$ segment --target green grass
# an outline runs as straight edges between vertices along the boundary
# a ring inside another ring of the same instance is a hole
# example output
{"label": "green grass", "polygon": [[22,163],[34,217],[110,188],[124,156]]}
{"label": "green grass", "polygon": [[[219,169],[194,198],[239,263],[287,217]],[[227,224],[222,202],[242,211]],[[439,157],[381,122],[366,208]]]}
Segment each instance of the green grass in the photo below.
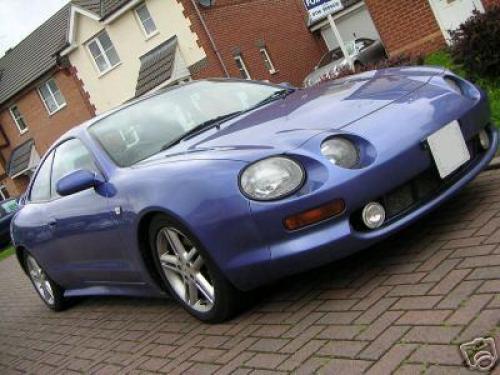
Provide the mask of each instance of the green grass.
{"label": "green grass", "polygon": [[15,251],[13,247],[11,246],[9,246],[9,247],[1,251],[0,252],[0,261],[1,261],[14,254]]}
{"label": "green grass", "polygon": [[[500,78],[495,79],[488,79],[483,78],[475,80],[475,83],[487,92],[490,102],[493,120],[497,127],[500,127]],[[444,51],[440,51],[429,55],[425,58],[425,65],[436,65],[446,67],[446,68],[463,77],[466,77],[466,73],[461,67],[454,64],[450,55]]]}

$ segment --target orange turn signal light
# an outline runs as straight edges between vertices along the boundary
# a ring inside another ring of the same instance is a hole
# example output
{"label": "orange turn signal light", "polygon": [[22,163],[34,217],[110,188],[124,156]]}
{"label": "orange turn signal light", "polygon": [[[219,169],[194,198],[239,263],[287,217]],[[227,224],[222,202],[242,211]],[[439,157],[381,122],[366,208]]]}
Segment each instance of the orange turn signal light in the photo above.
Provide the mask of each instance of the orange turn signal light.
{"label": "orange turn signal light", "polygon": [[285,228],[290,231],[299,229],[319,222],[335,216],[339,215],[344,212],[345,208],[345,201],[341,199],[337,199],[327,204],[286,218],[285,217],[284,224]]}

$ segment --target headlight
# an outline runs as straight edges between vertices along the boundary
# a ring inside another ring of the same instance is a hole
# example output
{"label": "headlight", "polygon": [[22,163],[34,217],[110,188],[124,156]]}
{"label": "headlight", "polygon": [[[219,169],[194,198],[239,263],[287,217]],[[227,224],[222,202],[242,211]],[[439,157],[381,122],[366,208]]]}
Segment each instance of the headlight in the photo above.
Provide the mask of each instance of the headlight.
{"label": "headlight", "polygon": [[355,167],[359,162],[359,153],[355,145],[350,141],[344,138],[339,137],[335,137],[325,141],[321,146],[321,151],[324,156],[331,162],[336,165],[340,167],[349,169]]}
{"label": "headlight", "polygon": [[245,195],[252,199],[264,201],[273,200],[286,197],[300,188],[305,178],[305,174],[301,166],[296,162],[286,157],[279,156],[265,159],[257,162],[247,167],[241,175],[240,180],[241,189]]}
{"label": "headlight", "polygon": [[448,77],[445,77],[444,79],[445,81],[452,90],[458,94],[461,95],[463,94],[462,90],[458,83],[453,79]]}

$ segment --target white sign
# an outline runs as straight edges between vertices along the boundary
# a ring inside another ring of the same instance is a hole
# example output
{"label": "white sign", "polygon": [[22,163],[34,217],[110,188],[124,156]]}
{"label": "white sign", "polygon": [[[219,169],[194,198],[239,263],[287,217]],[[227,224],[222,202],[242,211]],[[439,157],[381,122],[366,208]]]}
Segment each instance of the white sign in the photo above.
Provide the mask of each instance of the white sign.
{"label": "white sign", "polygon": [[333,13],[335,13],[343,9],[344,7],[341,0],[304,0],[304,3],[309,15],[310,23],[313,23]]}

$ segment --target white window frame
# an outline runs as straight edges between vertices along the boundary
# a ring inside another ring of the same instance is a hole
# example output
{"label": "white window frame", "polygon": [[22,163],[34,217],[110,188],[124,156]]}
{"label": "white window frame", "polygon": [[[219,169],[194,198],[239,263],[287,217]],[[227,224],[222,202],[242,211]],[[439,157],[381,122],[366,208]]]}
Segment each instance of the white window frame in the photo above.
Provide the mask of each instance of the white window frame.
{"label": "white window frame", "polygon": [[[241,66],[247,77],[243,79],[250,80],[251,80],[251,76],[245,63],[241,54],[239,54],[234,56],[234,60],[237,62],[240,62]],[[241,74],[241,70],[237,64],[238,71],[240,72],[240,76]]]}
{"label": "white window frame", "polygon": [[[57,84],[57,83],[54,78],[50,78],[37,88],[38,93],[49,115],[52,115],[59,111],[65,107],[66,107],[67,103],[65,98]],[[44,86],[45,86],[49,92],[57,107],[55,110],[51,111],[40,89],[40,88]],[[51,81],[53,81],[55,86],[56,86],[64,102],[61,104],[57,103],[57,101],[54,94],[51,89],[49,83]]]}
{"label": "white window frame", "polygon": [[[17,104],[13,104],[9,109],[10,114],[15,123],[18,130],[20,134],[23,134],[27,132],[28,130],[28,126],[25,119],[20,110]],[[19,123],[19,119],[22,119],[23,122],[26,128],[22,129]],[[20,117],[16,117],[13,110],[15,108],[17,108],[17,110],[20,115]]]}
{"label": "white window frame", "polygon": [[[121,64],[121,60],[119,55],[114,44],[106,30],[104,29],[98,33],[91,39],[86,42],[86,48],[92,62],[95,68],[98,73],[99,77],[104,75],[115,68]],[[118,62],[114,65],[112,65],[99,39],[99,35],[102,33],[107,33],[113,47],[118,57]],[[101,71],[89,47],[92,42],[96,43],[100,51],[100,52],[108,66],[106,70]]]}
{"label": "white window frame", "polygon": [[264,65],[265,65],[267,69],[266,63],[266,59],[271,69],[270,69],[267,71],[271,74],[273,74],[277,73],[277,70],[276,70],[273,62],[268,52],[266,47],[261,47],[259,50],[261,57],[264,61]]}
{"label": "white window frame", "polygon": [[[151,38],[159,33],[159,31],[155,21],[152,16],[151,13],[147,7],[145,2],[143,2],[134,9],[134,11],[137,21],[139,24],[143,32],[147,39]],[[155,30],[153,32],[149,33],[148,33],[140,16],[138,10],[144,7],[147,11],[149,15],[149,20],[150,18],[155,26]]]}

